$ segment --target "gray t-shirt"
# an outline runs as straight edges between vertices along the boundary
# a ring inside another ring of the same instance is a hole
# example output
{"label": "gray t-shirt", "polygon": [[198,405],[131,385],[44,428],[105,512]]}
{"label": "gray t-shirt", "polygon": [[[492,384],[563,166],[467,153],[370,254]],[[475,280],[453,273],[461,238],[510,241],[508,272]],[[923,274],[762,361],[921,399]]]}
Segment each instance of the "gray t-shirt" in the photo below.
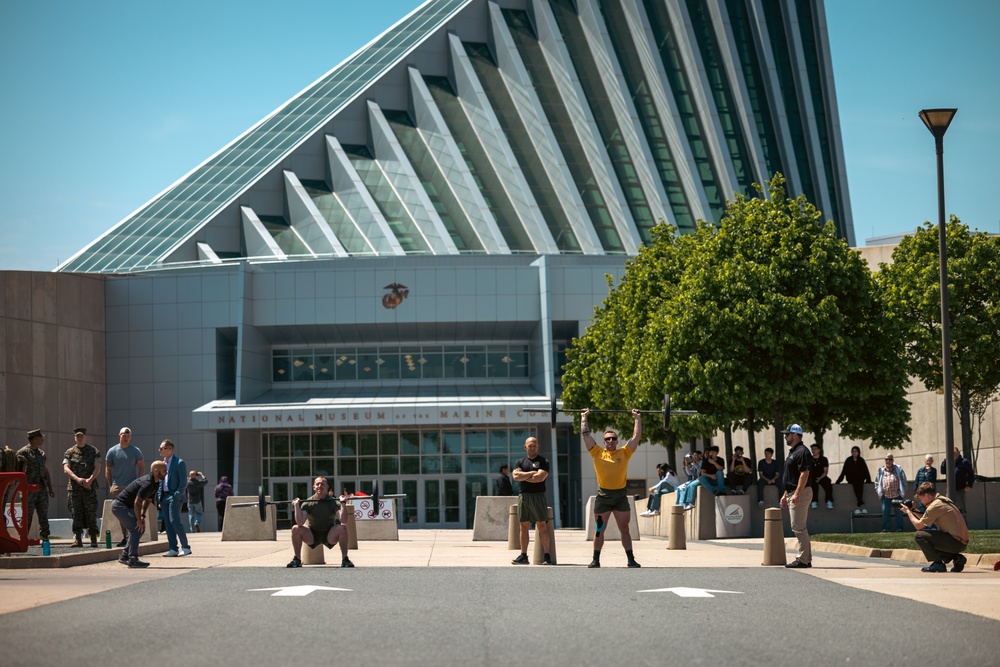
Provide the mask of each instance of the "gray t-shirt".
{"label": "gray t-shirt", "polygon": [[106,461],[108,468],[111,472],[111,484],[125,487],[138,477],[137,463],[144,461],[142,454],[134,444],[124,448],[117,444],[110,448],[106,456]]}

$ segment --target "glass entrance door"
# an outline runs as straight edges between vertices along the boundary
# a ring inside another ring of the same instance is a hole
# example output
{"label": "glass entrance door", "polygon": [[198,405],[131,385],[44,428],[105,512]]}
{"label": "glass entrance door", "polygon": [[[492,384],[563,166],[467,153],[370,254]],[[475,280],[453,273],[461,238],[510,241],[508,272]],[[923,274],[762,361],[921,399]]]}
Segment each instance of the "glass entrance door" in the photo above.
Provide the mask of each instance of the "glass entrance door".
{"label": "glass entrance door", "polygon": [[402,479],[400,492],[406,495],[402,507],[401,526],[413,528],[464,528],[464,509],[461,502],[462,478],[457,476],[425,476],[414,479]]}
{"label": "glass entrance door", "polygon": [[290,501],[296,497],[303,499],[312,495],[311,481],[298,477],[279,477],[270,479],[270,494],[272,502],[281,503],[275,505],[278,529],[289,529],[294,523],[291,503],[281,501]]}

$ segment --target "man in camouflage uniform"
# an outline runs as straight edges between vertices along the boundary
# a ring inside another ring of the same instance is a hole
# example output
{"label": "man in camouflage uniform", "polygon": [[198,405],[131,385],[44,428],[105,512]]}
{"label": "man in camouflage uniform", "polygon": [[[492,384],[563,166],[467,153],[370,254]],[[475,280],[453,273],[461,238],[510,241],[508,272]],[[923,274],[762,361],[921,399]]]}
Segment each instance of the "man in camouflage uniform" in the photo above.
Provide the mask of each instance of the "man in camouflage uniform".
{"label": "man in camouflage uniform", "polygon": [[96,448],[86,443],[86,428],[75,428],[74,433],[75,444],[64,453],[63,470],[69,478],[67,489],[75,539],[70,547],[83,547],[81,531],[86,528],[89,534],[92,548],[98,548],[97,509],[97,479],[101,465],[101,455]]}
{"label": "man in camouflage uniform", "polygon": [[45,438],[38,428],[28,432],[28,444],[20,449],[16,454],[17,464],[17,471],[26,473],[27,483],[39,485],[39,491],[27,493],[27,526],[30,531],[33,514],[37,511],[39,522],[39,536],[41,540],[48,540],[50,533],[48,518],[48,510],[49,498],[55,496],[54,491],[46,465],[46,456],[44,451],[39,448]]}

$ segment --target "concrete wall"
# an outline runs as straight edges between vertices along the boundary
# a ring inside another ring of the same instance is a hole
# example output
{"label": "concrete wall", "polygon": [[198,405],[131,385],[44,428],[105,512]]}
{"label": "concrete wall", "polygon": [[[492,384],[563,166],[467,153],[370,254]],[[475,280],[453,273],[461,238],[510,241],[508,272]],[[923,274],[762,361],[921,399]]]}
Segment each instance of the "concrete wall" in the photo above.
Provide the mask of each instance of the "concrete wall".
{"label": "concrete wall", "polygon": [[26,432],[38,427],[46,434],[42,448],[47,454],[49,471],[57,496],[50,501],[50,518],[68,517],[66,502],[66,478],[62,471],[63,453],[74,444],[72,428],[87,427],[88,441],[104,453],[107,436],[105,402],[105,315],[104,276],[97,276],[36,272],[0,271],[0,438],[15,451],[27,443]]}

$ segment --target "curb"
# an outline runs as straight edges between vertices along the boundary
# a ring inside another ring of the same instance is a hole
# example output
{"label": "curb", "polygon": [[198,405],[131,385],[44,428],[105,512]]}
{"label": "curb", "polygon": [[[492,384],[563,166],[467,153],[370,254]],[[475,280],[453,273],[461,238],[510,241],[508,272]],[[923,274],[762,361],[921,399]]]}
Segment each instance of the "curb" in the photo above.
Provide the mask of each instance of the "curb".
{"label": "curb", "polygon": [[[828,553],[873,558],[884,558],[899,562],[914,563],[926,563],[926,559],[922,551],[914,549],[881,549],[836,543],[812,542],[813,550]],[[994,564],[1000,560],[1000,554],[965,554],[968,559],[966,567],[980,567],[986,569],[993,570]],[[793,539],[788,544],[794,548],[795,543]]]}
{"label": "curb", "polygon": [[[121,553],[121,548],[106,549],[102,548],[97,550],[83,551],[77,553],[63,554],[52,556],[24,556],[0,558],[0,569],[27,569],[31,568],[44,569],[64,568],[118,560]],[[169,546],[166,541],[160,542],[141,542],[138,550],[140,556],[158,553],[167,551]]]}

